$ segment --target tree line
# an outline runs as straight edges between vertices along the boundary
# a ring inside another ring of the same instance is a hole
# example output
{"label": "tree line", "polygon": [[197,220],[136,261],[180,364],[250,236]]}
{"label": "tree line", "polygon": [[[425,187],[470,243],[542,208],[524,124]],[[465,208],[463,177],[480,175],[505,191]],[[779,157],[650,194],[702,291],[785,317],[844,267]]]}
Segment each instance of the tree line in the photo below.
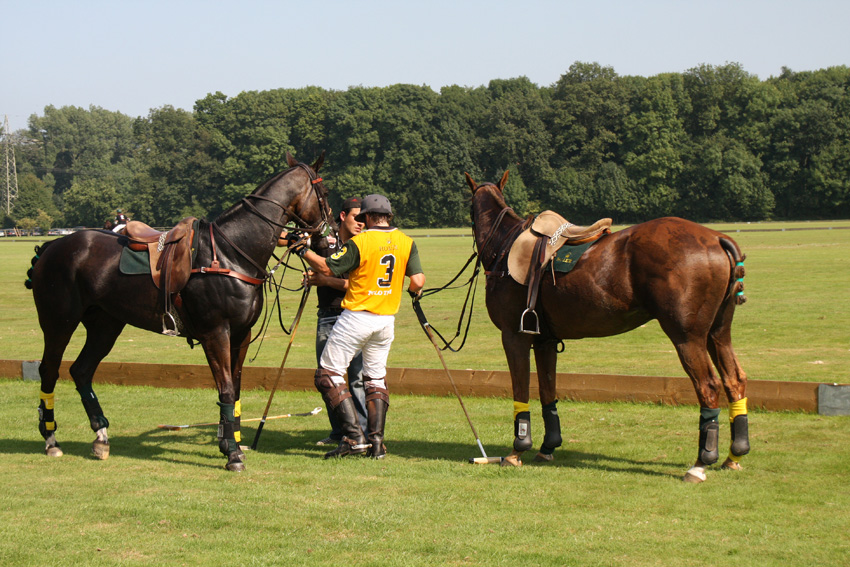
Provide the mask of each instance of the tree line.
{"label": "tree line", "polygon": [[478,181],[495,181],[506,169],[511,171],[506,193],[508,203],[522,215],[552,208],[577,224],[612,216],[617,223],[633,223],[671,214],[699,221],[757,221],[771,219],[850,218],[850,70],[846,65],[802,73],[784,69],[780,75],[762,81],[734,63],[648,77],[618,75],[611,67],[577,61],[553,85],[540,87],[524,77],[494,80],[480,87],[446,86],[437,92],[426,86],[352,87],[342,92],[315,87],[244,92],[232,98],[216,92],[196,101],[192,113],[164,105],[137,119],[97,107],[48,107],[13,136],[19,176],[16,206],[3,223],[9,227],[26,220],[42,226],[100,226],[120,207],[134,218],[155,226],[169,226],[186,216],[212,218],[284,167],[286,151],[309,163],[327,150],[323,175],[336,209],[345,197],[379,192],[389,197],[401,227],[468,226],[469,196],[462,174],[467,171]]}

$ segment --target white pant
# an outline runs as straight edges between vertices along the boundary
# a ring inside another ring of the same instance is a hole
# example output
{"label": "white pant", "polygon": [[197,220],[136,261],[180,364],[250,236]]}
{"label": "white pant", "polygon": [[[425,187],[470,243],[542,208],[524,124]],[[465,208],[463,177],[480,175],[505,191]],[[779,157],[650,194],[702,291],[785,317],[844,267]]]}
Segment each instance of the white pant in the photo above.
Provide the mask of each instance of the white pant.
{"label": "white pant", "polygon": [[320,367],[342,377],[346,372],[351,361],[359,351],[363,353],[363,376],[375,381],[383,379],[386,375],[386,365],[394,335],[394,315],[377,315],[370,312],[344,310],[335,323],[320,359]]}

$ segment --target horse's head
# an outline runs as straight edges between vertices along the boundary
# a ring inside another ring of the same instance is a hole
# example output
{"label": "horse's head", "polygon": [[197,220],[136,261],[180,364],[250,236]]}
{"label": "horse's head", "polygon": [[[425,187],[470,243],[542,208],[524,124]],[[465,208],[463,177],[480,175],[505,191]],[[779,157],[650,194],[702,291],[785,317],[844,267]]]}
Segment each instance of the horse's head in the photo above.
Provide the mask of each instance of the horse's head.
{"label": "horse's head", "polygon": [[303,185],[299,185],[301,191],[290,202],[287,212],[290,222],[294,222],[297,230],[317,235],[326,236],[329,230],[333,230],[334,226],[331,216],[331,210],[328,200],[328,191],[318,173],[324,161],[325,154],[323,151],[312,167],[298,161],[287,151],[286,158],[290,169],[298,168],[307,174],[307,180]]}
{"label": "horse's head", "polygon": [[512,229],[517,223],[522,223],[522,219],[505,202],[503,191],[508,179],[509,172],[505,171],[498,184],[487,182],[478,184],[469,174],[465,173],[467,183],[472,192],[472,201],[471,212],[473,227],[479,251],[483,252],[491,241],[502,241],[501,236],[495,236]]}

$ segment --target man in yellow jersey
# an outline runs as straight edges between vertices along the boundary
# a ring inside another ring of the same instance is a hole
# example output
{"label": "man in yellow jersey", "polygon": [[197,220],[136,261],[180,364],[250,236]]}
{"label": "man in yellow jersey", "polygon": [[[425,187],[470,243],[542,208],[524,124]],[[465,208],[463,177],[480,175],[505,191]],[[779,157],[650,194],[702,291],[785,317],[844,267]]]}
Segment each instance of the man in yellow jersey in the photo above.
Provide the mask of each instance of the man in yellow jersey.
{"label": "man in yellow jersey", "polygon": [[[376,459],[384,458],[387,450],[383,443],[385,422],[389,399],[386,384],[386,363],[394,336],[394,316],[398,311],[403,293],[404,276],[410,277],[409,294],[420,294],[426,280],[414,241],[395,227],[389,225],[393,214],[389,200],[385,196],[373,194],[365,197],[356,220],[365,223],[365,230],[354,236],[336,253],[327,258],[323,258],[302,244],[293,248],[313,269],[325,275],[349,274],[349,285],[341,305],[344,310],[334,325],[323,352],[315,376],[315,385],[342,425],[343,437],[336,449],[325,454],[326,458],[366,453]],[[366,394],[368,439],[359,425],[353,401],[343,377],[351,361],[359,351],[363,356],[363,378]]]}

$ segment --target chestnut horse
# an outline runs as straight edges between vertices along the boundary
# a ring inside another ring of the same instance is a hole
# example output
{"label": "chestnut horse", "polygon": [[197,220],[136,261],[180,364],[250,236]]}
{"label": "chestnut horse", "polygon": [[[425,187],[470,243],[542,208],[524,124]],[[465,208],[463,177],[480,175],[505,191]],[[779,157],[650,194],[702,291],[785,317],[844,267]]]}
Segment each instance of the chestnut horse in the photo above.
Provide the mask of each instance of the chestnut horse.
{"label": "chestnut horse", "polygon": [[[502,464],[520,466],[522,453],[532,448],[529,411],[530,348],[534,349],[545,433],[536,461],[552,461],[554,449],[561,445],[560,423],[556,407],[556,370],[557,348],[561,340],[609,336],[627,332],[655,318],[673,343],[683,367],[693,384],[700,404],[699,447],[696,462],[683,479],[693,483],[705,481],[705,467],[718,461],[719,397],[723,390],[729,403],[732,438],[729,456],[722,466],[740,470],[739,459],[749,451],[746,397],[746,377],[731,346],[731,325],[736,304],[743,303],[743,254],[731,237],[679,218],[659,218],[604,236],[588,249],[570,272],[543,276],[535,308],[540,320],[540,334],[520,333],[520,319],[527,306],[528,288],[514,281],[507,273],[506,254],[526,222],[507,206],[502,193],[509,174],[505,172],[499,183],[478,184],[466,173],[467,182],[472,191],[472,222],[479,257],[486,274],[486,305],[492,322],[500,329],[513,386],[515,439],[512,452]],[[719,372],[720,380],[713,371],[712,362]]]}
{"label": "chestnut horse", "polygon": [[201,343],[217,387],[220,410],[219,449],[227,458],[227,470],[244,471],[243,454],[239,447],[241,406],[240,402],[241,370],[250,340],[250,331],[262,311],[265,271],[284,225],[292,222],[302,230],[317,231],[329,221],[328,194],[317,173],[324,160],[324,153],[311,168],[286,154],[290,168],[263,183],[255,191],[210,222],[199,221],[194,269],[184,288],[172,296],[174,313],[167,315],[159,292],[150,275],[124,275],[119,269],[120,258],[129,241],[126,236],[103,230],[84,230],[37,247],[30,282],[44,338],[44,350],[39,369],[41,382],[39,429],[46,442],[45,452],[52,457],[63,455],[56,440],[53,401],[62,355],[80,322],[87,330],[85,344],[70,371],[96,437],[92,448],[95,456],[104,460],[109,453],[108,422],[92,389],[92,379],[101,360],[110,352],[123,328],[127,324],[154,332],[164,332],[164,317],[174,317],[182,334]]}

